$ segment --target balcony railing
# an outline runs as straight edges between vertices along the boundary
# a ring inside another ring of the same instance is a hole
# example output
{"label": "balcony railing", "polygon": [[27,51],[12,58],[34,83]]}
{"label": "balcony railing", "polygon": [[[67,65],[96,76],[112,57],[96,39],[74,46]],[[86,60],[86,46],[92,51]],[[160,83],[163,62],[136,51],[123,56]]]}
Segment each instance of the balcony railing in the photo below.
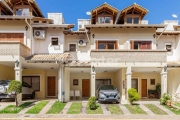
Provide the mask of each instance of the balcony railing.
{"label": "balcony railing", "polygon": [[92,50],[91,53],[91,57],[92,61],[96,62],[100,61],[109,62],[167,62],[167,51],[165,50]]}
{"label": "balcony railing", "polygon": [[27,46],[20,42],[5,41],[1,41],[0,44],[0,55],[19,55],[23,57],[27,57],[30,56],[30,48],[27,47]]}

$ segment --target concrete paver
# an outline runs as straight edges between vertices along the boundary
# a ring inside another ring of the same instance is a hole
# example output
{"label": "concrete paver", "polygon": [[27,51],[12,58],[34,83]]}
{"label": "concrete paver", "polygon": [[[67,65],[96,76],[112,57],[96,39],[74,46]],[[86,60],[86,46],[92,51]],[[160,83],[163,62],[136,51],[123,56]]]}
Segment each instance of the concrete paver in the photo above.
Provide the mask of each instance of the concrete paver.
{"label": "concrete paver", "polygon": [[130,111],[123,105],[121,104],[119,104],[120,109],[123,111],[124,115],[131,115]]}
{"label": "concrete paver", "polygon": [[46,113],[54,103],[55,101],[56,100],[53,100],[49,101],[47,105],[41,110],[39,114],[46,114]]}
{"label": "concrete paver", "polygon": [[73,102],[68,102],[62,111],[61,114],[66,114],[72,103]]}
{"label": "concrete paver", "polygon": [[37,101],[32,102],[29,106],[28,106],[19,112],[18,114],[24,114],[36,104],[39,102]]}
{"label": "concrete paver", "polygon": [[164,111],[168,114],[171,115],[176,115],[174,113],[163,106],[159,104],[155,104],[155,105]]}
{"label": "concrete paver", "polygon": [[111,115],[111,113],[108,108],[107,105],[108,104],[100,104],[103,111],[103,114],[110,115]]}
{"label": "concrete paver", "polygon": [[141,104],[138,106],[143,109],[148,115],[155,115],[152,111],[148,109],[145,105]]}
{"label": "concrete paver", "polygon": [[3,104],[1,105],[0,106],[0,110],[4,109],[7,105],[8,106],[9,105]]}
{"label": "concrete paver", "polygon": [[82,107],[81,114],[86,114],[86,112],[87,102],[82,101]]}

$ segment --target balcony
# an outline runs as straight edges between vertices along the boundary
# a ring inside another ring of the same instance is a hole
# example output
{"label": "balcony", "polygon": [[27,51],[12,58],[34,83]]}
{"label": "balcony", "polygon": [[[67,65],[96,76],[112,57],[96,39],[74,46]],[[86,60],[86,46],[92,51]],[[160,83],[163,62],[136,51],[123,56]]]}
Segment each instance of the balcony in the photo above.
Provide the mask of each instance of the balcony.
{"label": "balcony", "polygon": [[16,41],[18,42],[14,42],[10,41],[12,42],[8,41],[1,41],[0,44],[0,55],[18,55],[24,57],[24,58],[30,56],[30,48],[29,48],[25,45],[23,43]]}
{"label": "balcony", "polygon": [[91,57],[92,61],[96,62],[98,61],[117,62],[167,62],[167,51],[165,50],[92,50],[91,53]]}

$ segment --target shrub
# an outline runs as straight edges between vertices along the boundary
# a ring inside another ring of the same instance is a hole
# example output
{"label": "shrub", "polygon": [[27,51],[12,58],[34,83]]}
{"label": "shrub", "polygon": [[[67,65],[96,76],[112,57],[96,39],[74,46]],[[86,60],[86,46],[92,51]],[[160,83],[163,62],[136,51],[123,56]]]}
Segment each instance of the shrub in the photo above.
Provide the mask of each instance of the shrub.
{"label": "shrub", "polygon": [[96,101],[96,97],[95,96],[91,96],[93,97],[90,97],[88,101],[88,105],[91,110],[95,110],[97,107]]}
{"label": "shrub", "polygon": [[164,93],[162,97],[159,99],[161,100],[159,100],[161,105],[166,105],[168,101],[171,101],[172,100],[172,96],[170,94],[166,93]]}
{"label": "shrub", "polygon": [[8,88],[7,92],[15,95],[16,108],[17,106],[18,108],[19,104],[17,100],[17,94],[22,93],[22,83],[20,81],[16,80],[12,80],[10,83],[9,87]]}
{"label": "shrub", "polygon": [[136,89],[132,88],[131,87],[128,91],[129,101],[131,105],[136,101],[138,101],[140,99],[140,95],[138,94]]}

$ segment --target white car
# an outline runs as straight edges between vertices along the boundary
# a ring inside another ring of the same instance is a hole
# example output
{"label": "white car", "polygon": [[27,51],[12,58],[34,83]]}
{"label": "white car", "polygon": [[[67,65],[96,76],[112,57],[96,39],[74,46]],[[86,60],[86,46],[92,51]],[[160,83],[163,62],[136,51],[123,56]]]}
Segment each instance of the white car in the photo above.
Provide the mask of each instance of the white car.
{"label": "white car", "polygon": [[[7,90],[9,85],[11,81],[9,80],[0,80],[0,102],[2,99],[9,98],[14,98],[14,95],[11,93],[7,93]],[[26,82],[22,82],[22,97],[24,98],[29,97],[33,99],[35,98],[35,92],[33,88],[28,84]]]}

